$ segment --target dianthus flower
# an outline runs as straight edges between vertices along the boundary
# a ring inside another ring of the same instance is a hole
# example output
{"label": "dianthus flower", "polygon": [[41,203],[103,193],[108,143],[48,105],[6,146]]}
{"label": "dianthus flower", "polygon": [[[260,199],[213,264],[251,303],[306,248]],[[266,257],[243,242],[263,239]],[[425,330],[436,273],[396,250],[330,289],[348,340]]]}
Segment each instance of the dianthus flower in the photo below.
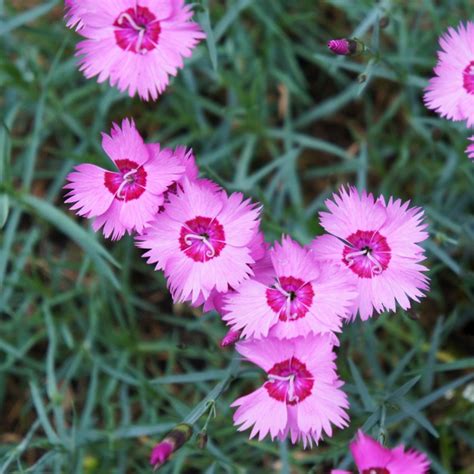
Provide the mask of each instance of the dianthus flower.
{"label": "dianthus flower", "polygon": [[[359,474],[427,474],[430,464],[425,455],[414,450],[409,450],[405,451],[402,445],[391,450],[383,446],[376,441],[359,430],[355,441],[350,444],[350,448],[354,458]],[[330,474],[351,474],[351,471],[339,470],[332,470]]]}
{"label": "dianthus flower", "polygon": [[450,28],[440,39],[441,51],[438,52],[438,61],[434,71],[436,76],[431,78],[425,91],[424,100],[427,107],[434,110],[442,116],[454,121],[466,120],[469,127],[474,125],[474,23],[469,21],[465,24],[460,23],[457,28]]}
{"label": "dianthus flower", "polygon": [[224,319],[234,331],[242,330],[242,337],[262,338],[269,335],[279,338],[289,338],[314,333],[335,332],[340,331],[343,319],[350,314],[356,296],[355,285],[336,265],[322,264],[313,258],[313,252],[301,246],[286,236],[280,246],[277,242],[269,253],[272,265],[272,272],[266,280],[249,279],[245,281],[232,293],[226,299]]}
{"label": "dianthus flower", "polygon": [[257,436],[260,441],[269,433],[271,438],[285,439],[289,434],[292,444],[302,440],[304,446],[319,442],[323,435],[332,436],[332,424],[340,428],[347,426],[348,416],[346,412],[349,406],[346,395],[341,389],[342,384],[336,372],[335,357],[330,335],[313,335],[285,340],[273,338],[243,341],[236,345],[237,351],[250,361],[265,370],[268,380],[255,391],[236,400],[231,406],[238,408],[233,417],[239,431],[252,427],[250,438]]}
{"label": "dianthus flower", "polygon": [[183,58],[191,56],[193,49],[205,35],[198,24],[191,21],[192,14],[191,7],[182,0],[81,0],[80,18],[83,23],[79,33],[86,38],[77,45],[77,54],[80,58],[80,68],[88,79],[98,75],[98,82],[109,80],[111,85],[123,92],[127,90],[130,96],[137,94],[144,100],[156,100],[168,85],[170,76],[176,76],[178,69],[183,68]]}
{"label": "dianthus flower", "polygon": [[428,269],[419,263],[425,259],[423,248],[417,244],[429,237],[423,222],[424,214],[420,208],[409,208],[409,202],[404,203],[391,197],[387,204],[382,196],[375,200],[372,194],[363,192],[361,196],[353,186],[348,189],[343,188],[329,200],[325,202],[330,212],[321,212],[320,217],[321,224],[330,235],[324,235],[316,238],[311,245],[315,256],[318,260],[332,262],[340,265],[344,272],[351,277],[357,286],[358,296],[353,313],[355,318],[358,310],[362,319],[365,320],[372,316],[374,309],[379,313],[385,310],[395,311],[397,302],[405,310],[411,307],[410,299],[418,301],[428,288],[428,279],[424,274]]}
{"label": "dianthus flower", "polygon": [[110,136],[103,133],[102,147],[116,167],[116,171],[109,171],[92,164],[82,164],[75,167],[75,171],[66,176],[69,182],[64,188],[69,190],[65,203],[73,204],[71,208],[79,215],[88,218],[94,218],[93,227],[96,231],[103,227],[103,233],[106,238],[110,237],[114,240],[120,239],[126,232],[141,232],[158,211],[164,200],[164,194],[170,185],[181,177],[185,170],[179,159],[173,156],[171,150],[161,150],[157,147],[150,148],[144,143],[133,122],[125,119],[121,127],[114,123]]}
{"label": "dianthus flower", "polygon": [[189,301],[193,304],[208,298],[212,291],[225,292],[237,286],[252,274],[251,266],[254,262],[251,253],[251,244],[258,231],[260,207],[243,198],[242,193],[235,193],[229,196],[223,191],[217,192],[206,183],[185,181],[175,194],[169,194],[169,200],[163,212],[157,215],[144,235],[139,238],[138,246],[148,250],[144,255],[149,263],[156,263],[156,269],[164,271],[170,290],[175,301]]}

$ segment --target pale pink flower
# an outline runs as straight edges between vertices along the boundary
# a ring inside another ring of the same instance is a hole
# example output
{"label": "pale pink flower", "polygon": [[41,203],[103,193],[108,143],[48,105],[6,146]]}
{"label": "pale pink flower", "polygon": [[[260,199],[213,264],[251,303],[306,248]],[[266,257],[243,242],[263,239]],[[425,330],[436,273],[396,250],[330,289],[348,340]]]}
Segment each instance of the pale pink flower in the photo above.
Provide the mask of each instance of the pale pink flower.
{"label": "pale pink flower", "polygon": [[323,264],[313,258],[313,253],[287,237],[284,237],[281,245],[277,243],[269,253],[272,264],[272,273],[266,281],[253,279],[246,280],[236,290],[234,294],[230,294],[226,299],[224,319],[234,331],[242,331],[242,336],[260,338],[270,335],[279,338],[289,338],[314,333],[337,332],[341,330],[343,319],[349,316],[356,296],[355,285],[337,265]]}
{"label": "pale pink flower", "polygon": [[417,244],[428,238],[427,227],[423,222],[424,214],[420,208],[409,208],[409,203],[391,199],[386,203],[382,195],[376,201],[372,195],[364,192],[360,195],[354,187],[347,189],[343,188],[329,200],[325,202],[330,212],[322,212],[320,216],[321,224],[330,235],[324,235],[316,238],[311,245],[316,259],[337,264],[357,284],[358,296],[353,313],[354,318],[358,310],[363,321],[372,316],[374,310],[379,313],[386,310],[395,311],[397,302],[405,311],[411,307],[410,299],[418,302],[428,289],[428,279],[424,274],[428,269],[420,263],[425,259],[424,250]]}
{"label": "pale pink flower", "polygon": [[335,357],[330,335],[312,335],[285,340],[271,338],[239,342],[236,346],[238,352],[250,361],[259,366],[267,373],[267,380],[261,388],[237,400],[230,406],[239,407],[234,415],[234,424],[242,431],[252,427],[250,438],[258,436],[259,441],[269,434],[272,439],[277,438],[283,441],[289,434],[292,444],[302,440],[304,446],[319,442],[323,435],[332,436],[332,425],[342,428],[347,426],[348,418],[346,411],[349,406],[346,395],[341,389],[342,384],[336,372]]}
{"label": "pale pink flower", "polygon": [[[466,153],[469,159],[473,160],[474,162],[474,143],[470,143],[466,149]],[[468,139],[472,142],[474,142],[474,136],[473,136]]]}
{"label": "pale pink flower", "polygon": [[[389,449],[383,446],[376,441],[359,430],[355,441],[350,444],[350,448],[354,458],[357,467],[360,474],[427,474],[430,464],[425,454],[412,450],[405,451],[404,446],[399,446],[393,449]],[[330,474],[351,474],[350,471],[336,470],[332,470]]]}
{"label": "pale pink flower", "polygon": [[425,90],[424,100],[427,107],[434,110],[442,116],[454,121],[466,120],[469,127],[474,126],[474,23],[469,21],[465,24],[460,23],[457,28],[450,28],[439,40],[441,49],[438,53],[438,62],[434,69],[435,77],[431,78],[428,86]]}
{"label": "pale pink flower", "polygon": [[79,0],[65,0],[65,8],[66,12],[65,14],[65,18],[67,22],[67,27],[79,31],[83,25],[81,17],[82,11],[82,5]]}
{"label": "pale pink flower", "polygon": [[252,274],[251,266],[254,262],[251,253],[251,244],[257,233],[259,222],[260,207],[243,198],[242,194],[236,193],[229,196],[223,191],[217,192],[199,182],[185,181],[175,195],[170,193],[164,212],[157,215],[144,235],[138,239],[140,248],[149,249],[144,255],[149,263],[155,263],[157,270],[164,270],[170,290],[175,301],[189,301],[193,304],[208,298],[212,291],[225,292],[237,286]]}
{"label": "pale pink flower", "polygon": [[192,14],[191,6],[185,5],[183,0],[81,0],[82,8],[81,13],[82,27],[79,33],[86,38],[77,45],[77,54],[80,58],[80,68],[87,78],[98,76],[98,82],[109,80],[110,84],[123,92],[127,90],[130,96],[137,94],[144,100],[156,100],[169,84],[169,76],[175,76],[183,66],[183,59],[191,56],[193,49],[205,35],[198,24],[191,21]]}
{"label": "pale pink flower", "polygon": [[171,150],[167,149],[160,151],[159,147],[150,148],[146,146],[133,121],[124,119],[121,126],[114,124],[110,135],[103,134],[102,147],[116,167],[116,171],[109,171],[92,164],[82,164],[75,167],[75,171],[66,176],[69,182],[64,188],[69,190],[65,203],[73,204],[71,208],[79,215],[88,218],[94,218],[93,227],[96,231],[103,227],[103,233],[106,238],[110,237],[114,240],[120,239],[126,232],[136,232],[141,233],[163,203],[165,193],[170,185],[181,177],[184,172],[184,168],[178,159],[174,157]]}

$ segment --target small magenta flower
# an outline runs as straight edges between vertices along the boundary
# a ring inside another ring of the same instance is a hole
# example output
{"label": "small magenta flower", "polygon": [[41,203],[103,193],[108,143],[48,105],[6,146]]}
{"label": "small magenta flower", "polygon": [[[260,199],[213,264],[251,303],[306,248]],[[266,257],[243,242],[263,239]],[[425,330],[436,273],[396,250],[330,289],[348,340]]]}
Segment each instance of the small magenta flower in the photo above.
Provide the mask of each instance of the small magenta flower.
{"label": "small magenta flower", "polygon": [[[466,153],[469,159],[470,159],[474,161],[474,143],[471,143],[466,149]],[[474,136],[473,136],[468,139],[473,142],[474,142]]]}
{"label": "small magenta flower", "polygon": [[[359,430],[355,441],[350,444],[350,448],[354,458],[359,474],[427,474],[430,464],[425,454],[412,450],[405,451],[403,446],[399,446],[391,450],[383,446],[376,441]],[[351,474],[351,471],[339,470],[332,470],[330,474]]]}
{"label": "small magenta flower", "polygon": [[149,148],[143,141],[133,121],[124,119],[121,126],[114,124],[110,135],[103,134],[102,146],[114,165],[116,170],[110,171],[91,164],[82,164],[75,167],[75,171],[66,176],[69,182],[64,188],[69,190],[65,202],[72,205],[71,209],[81,216],[88,218],[94,218],[93,227],[96,232],[103,227],[103,233],[106,238],[119,239],[127,232],[142,232],[158,211],[164,200],[164,194],[175,181],[180,179],[185,170],[179,159],[173,156],[172,150],[166,149],[162,151],[158,147]]}
{"label": "small magenta flower", "polygon": [[439,40],[441,49],[438,53],[438,61],[434,70],[435,76],[429,80],[429,86],[425,89],[424,102],[427,107],[435,111],[441,116],[454,121],[466,120],[468,127],[474,126],[474,23],[469,21],[465,24],[461,22],[457,28],[450,28]]}
{"label": "small magenta flower", "polygon": [[[98,82],[109,80],[110,84],[122,91],[127,91],[131,97],[137,94],[144,100],[156,100],[168,85],[170,76],[176,76],[178,69],[183,68],[183,58],[190,57],[194,48],[205,35],[198,24],[191,21],[192,14],[191,7],[182,0],[156,0],[152,1],[120,0],[81,0],[80,18],[82,22],[82,27],[79,32],[85,39],[77,45],[77,54],[80,58],[80,68],[87,78],[98,77]],[[71,13],[77,12],[72,8]]]}
{"label": "small magenta flower", "polygon": [[164,439],[153,448],[150,458],[150,463],[154,468],[156,470],[167,462],[172,453],[180,448],[188,441],[192,434],[192,427],[185,423],[183,423],[178,425],[166,435]]}
{"label": "small magenta flower", "polygon": [[385,310],[395,311],[397,302],[405,311],[411,307],[410,300],[419,301],[428,289],[429,280],[424,274],[428,269],[420,263],[425,259],[424,249],[417,244],[428,238],[423,210],[419,208],[409,208],[409,202],[404,203],[391,197],[387,204],[382,196],[375,200],[372,194],[364,192],[360,195],[354,187],[347,189],[343,188],[329,200],[325,202],[330,212],[321,212],[320,217],[321,226],[330,234],[318,237],[313,241],[312,246],[315,258],[322,262],[331,262],[338,265],[356,285],[358,296],[353,312],[354,317],[359,313],[362,320],[366,320],[373,315],[374,310],[379,313]]}
{"label": "small magenta flower", "polygon": [[236,400],[231,406],[238,408],[234,415],[234,422],[238,427],[238,432],[251,428],[250,438],[257,436],[260,441],[269,434],[272,439],[277,438],[283,441],[288,435],[292,443],[303,442],[304,447],[319,442],[323,435],[332,436],[332,425],[342,428],[347,426],[348,418],[346,411],[349,406],[346,395],[341,389],[342,383],[338,377],[334,361],[336,356],[333,350],[332,338],[328,335],[301,337],[284,340],[272,338],[239,342],[236,347],[238,352],[251,362],[261,367],[266,373],[267,381],[255,391]]}
{"label": "small magenta flower", "polygon": [[354,39],[348,39],[345,38],[341,39],[333,39],[328,42],[328,47],[330,51],[337,55],[352,55],[359,54],[363,52],[365,48],[362,42],[358,40]]}

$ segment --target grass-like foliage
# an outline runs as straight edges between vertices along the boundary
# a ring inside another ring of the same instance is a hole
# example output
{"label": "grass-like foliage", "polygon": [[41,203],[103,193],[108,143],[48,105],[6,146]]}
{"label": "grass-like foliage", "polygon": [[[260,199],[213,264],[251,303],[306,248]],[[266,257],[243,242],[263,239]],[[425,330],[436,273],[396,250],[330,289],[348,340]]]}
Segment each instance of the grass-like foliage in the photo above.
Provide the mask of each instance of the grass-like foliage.
{"label": "grass-like foliage", "polygon": [[[194,435],[161,471],[167,473],[328,473],[332,467],[349,468],[351,460],[347,447],[358,427],[392,447],[401,443],[428,454],[434,473],[472,473],[474,440],[472,384],[473,380],[474,228],[474,164],[464,155],[468,133],[465,127],[439,118],[424,108],[421,96],[436,60],[437,38],[446,28],[473,17],[472,0],[426,1],[202,0],[195,5],[196,18],[208,35],[158,102],[145,103],[81,76],[73,54],[77,35],[65,27],[60,0],[12,1],[0,2],[0,323],[0,473],[146,473],[151,448],[170,428],[184,420],[193,421]],[[309,451],[286,443],[248,440],[248,432],[236,432],[229,403],[263,382],[258,368],[240,362],[232,350],[218,348],[226,329],[216,313],[203,314],[185,305],[173,305],[162,275],[145,263],[130,236],[112,244],[67,210],[63,202],[65,176],[76,163],[88,162],[108,166],[100,144],[100,133],[125,117],[133,117],[147,140],[170,146],[182,144],[193,148],[202,173],[231,191],[241,191],[264,204],[263,225],[268,242],[286,233],[305,244],[322,231],[316,219],[325,199],[345,182],[378,194],[393,195],[425,208],[431,237],[426,244],[431,288],[428,296],[408,313],[400,311],[344,326],[337,364],[351,403],[351,425]],[[359,37],[377,54],[373,57],[336,57],[325,48],[329,38]],[[201,431],[206,424],[208,440],[204,447]]]}

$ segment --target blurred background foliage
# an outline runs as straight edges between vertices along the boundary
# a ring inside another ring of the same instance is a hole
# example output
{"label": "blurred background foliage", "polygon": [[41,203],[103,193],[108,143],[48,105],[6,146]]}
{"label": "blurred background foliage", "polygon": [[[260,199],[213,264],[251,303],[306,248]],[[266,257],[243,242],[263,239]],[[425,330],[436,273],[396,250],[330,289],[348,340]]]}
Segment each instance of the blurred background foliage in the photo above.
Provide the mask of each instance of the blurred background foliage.
{"label": "blurred background foliage", "polygon": [[[60,0],[0,0],[0,101],[2,125],[0,132],[0,331],[0,473],[149,473],[148,458],[152,445],[202,401],[225,389],[218,401],[199,405],[205,413],[193,427],[198,434],[208,419],[208,443],[202,450],[194,438],[161,470],[166,473],[327,473],[332,466],[349,467],[348,443],[359,426],[393,446],[399,442],[429,453],[433,473],[474,473],[473,326],[474,167],[464,154],[468,132],[462,125],[442,120],[425,109],[420,96],[435,63],[438,35],[461,20],[473,19],[472,0],[357,1],[345,0],[203,0],[195,5],[196,18],[208,32],[208,42],[203,43],[157,103],[143,103],[82,77],[77,70],[73,48],[79,37],[64,26]],[[281,443],[248,441],[248,433],[235,432],[229,403],[263,381],[259,369],[233,361],[233,350],[222,351],[217,345],[226,330],[215,312],[205,315],[187,306],[172,304],[162,276],[144,263],[130,236],[114,244],[93,233],[86,221],[78,219],[63,206],[63,180],[74,164],[86,162],[108,165],[100,144],[100,133],[124,117],[134,117],[147,140],[170,146],[184,144],[194,149],[202,172],[231,191],[240,190],[265,204],[263,225],[268,242],[287,232],[305,244],[320,230],[316,217],[325,200],[340,184],[353,183],[372,192],[407,199],[425,208],[432,235],[427,247],[432,287],[429,297],[408,313],[400,312],[344,327],[338,361],[351,401],[351,426],[309,451]],[[326,48],[327,39],[355,35],[374,49],[375,57],[342,58],[331,55]]]}

